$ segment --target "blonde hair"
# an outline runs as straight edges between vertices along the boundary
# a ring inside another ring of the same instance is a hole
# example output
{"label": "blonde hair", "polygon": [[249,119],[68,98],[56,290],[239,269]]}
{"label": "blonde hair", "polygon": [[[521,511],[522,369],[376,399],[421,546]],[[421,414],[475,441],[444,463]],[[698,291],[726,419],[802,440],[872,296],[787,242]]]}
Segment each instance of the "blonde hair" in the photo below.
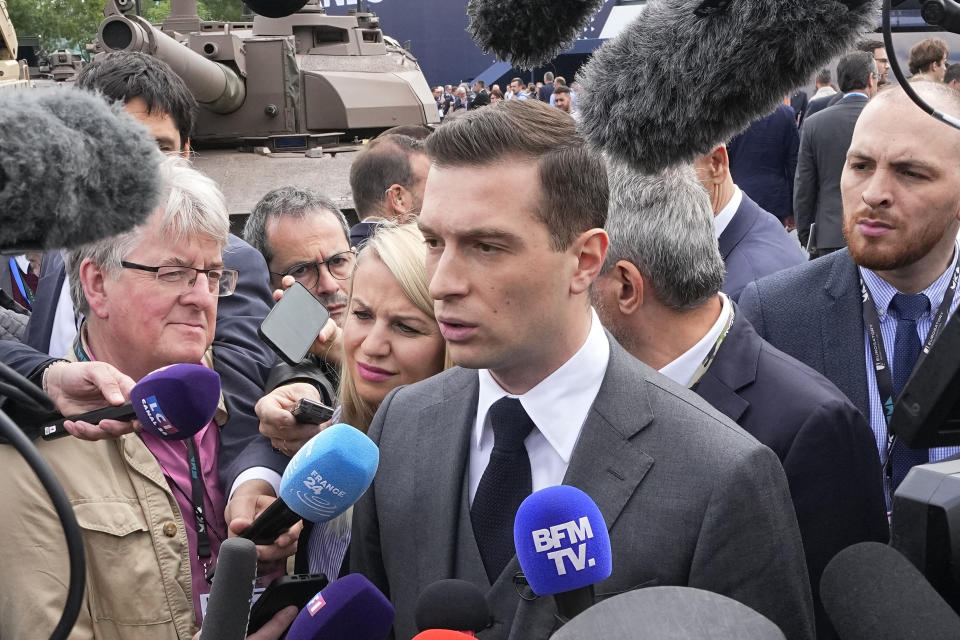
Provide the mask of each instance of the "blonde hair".
{"label": "blonde hair", "polygon": [[[358,261],[372,257],[379,259],[395,278],[407,298],[416,308],[435,321],[433,301],[429,293],[429,280],[425,268],[426,248],[423,237],[415,224],[402,224],[382,223],[360,251]],[[366,432],[379,406],[362,399],[357,391],[351,367],[342,367],[339,394],[342,410],[341,421]],[[350,294],[347,306],[348,312],[352,304],[354,283],[351,278]],[[446,350],[443,370],[453,365]],[[350,319],[349,312],[344,321],[344,330]]]}

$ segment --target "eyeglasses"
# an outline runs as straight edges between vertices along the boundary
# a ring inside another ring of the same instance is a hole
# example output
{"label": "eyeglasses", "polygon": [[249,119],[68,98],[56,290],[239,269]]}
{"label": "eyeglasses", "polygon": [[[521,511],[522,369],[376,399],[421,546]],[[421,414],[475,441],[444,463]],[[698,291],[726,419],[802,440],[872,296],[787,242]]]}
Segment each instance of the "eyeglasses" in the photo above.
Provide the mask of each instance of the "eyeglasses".
{"label": "eyeglasses", "polygon": [[281,277],[291,276],[305,287],[311,289],[317,284],[320,274],[319,269],[321,265],[325,265],[332,278],[339,280],[348,280],[352,275],[356,259],[356,252],[352,250],[337,253],[322,261],[297,263],[281,273],[269,272],[273,275]]}
{"label": "eyeglasses", "polygon": [[162,284],[179,288],[179,293],[184,293],[194,286],[200,273],[206,275],[208,289],[210,293],[220,297],[230,296],[235,290],[239,275],[237,270],[221,268],[209,269],[199,269],[191,267],[170,265],[156,266],[147,266],[126,261],[122,261],[120,265],[124,268],[154,273],[156,280]]}

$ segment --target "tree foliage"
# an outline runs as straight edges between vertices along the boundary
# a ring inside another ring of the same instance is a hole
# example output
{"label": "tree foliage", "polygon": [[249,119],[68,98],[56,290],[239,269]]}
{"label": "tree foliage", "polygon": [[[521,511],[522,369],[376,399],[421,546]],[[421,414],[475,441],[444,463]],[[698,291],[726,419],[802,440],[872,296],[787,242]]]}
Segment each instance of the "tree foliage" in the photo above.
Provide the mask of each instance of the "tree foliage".
{"label": "tree foliage", "polygon": [[[85,45],[94,41],[100,23],[103,19],[103,10],[107,0],[8,0],[8,9],[15,28],[19,36],[40,36],[42,50],[48,52],[61,48],[84,51]],[[242,14],[242,0],[198,0],[198,13],[202,19],[212,20],[240,21]],[[141,0],[142,15],[151,22],[161,22],[171,10],[169,1]]]}

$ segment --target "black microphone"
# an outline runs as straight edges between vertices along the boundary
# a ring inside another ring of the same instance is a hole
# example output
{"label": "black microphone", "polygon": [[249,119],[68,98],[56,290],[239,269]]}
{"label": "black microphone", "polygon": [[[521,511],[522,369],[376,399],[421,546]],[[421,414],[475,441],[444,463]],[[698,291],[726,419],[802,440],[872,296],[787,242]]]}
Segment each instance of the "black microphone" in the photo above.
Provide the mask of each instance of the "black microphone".
{"label": "black microphone", "polygon": [[474,40],[484,52],[493,51],[502,60],[510,60],[515,68],[532,69],[547,63],[572,45],[577,36],[589,23],[590,18],[602,7],[604,0],[513,0],[507,3],[500,0],[468,0],[467,11],[470,20],[468,28]]}
{"label": "black microphone", "polygon": [[219,550],[216,576],[213,582],[207,609],[200,634],[200,640],[245,640],[258,561],[256,547],[252,541],[242,538],[232,538],[223,542]]}
{"label": "black microphone", "polygon": [[158,169],[162,156],[145,127],[124,111],[122,105],[110,106],[100,97],[85,91],[64,88],[53,90],[0,92],[0,249],[13,252],[41,249],[71,248],[123,232],[143,222],[157,205],[161,188]]}
{"label": "black microphone", "polygon": [[478,632],[490,626],[492,619],[488,604],[478,587],[471,583],[458,579],[444,579],[430,584],[423,590],[418,598],[415,611],[415,621],[418,631],[424,631],[432,629]]}
{"label": "black microphone", "polygon": [[875,542],[863,542],[844,549],[829,562],[822,575],[820,585],[820,597],[831,622],[842,640],[899,640],[905,638],[922,638],[926,640],[955,640],[960,637],[960,618],[932,587],[914,565],[895,549]]}
{"label": "black microphone", "polygon": [[754,120],[772,111],[775,105],[835,57],[847,51],[865,30],[873,28],[879,5],[877,0],[734,0],[728,3],[712,0],[650,0],[639,17],[615,38],[602,45],[580,71],[579,127],[591,146],[645,173],[656,173],[673,164],[690,162],[745,129]]}
{"label": "black microphone", "polygon": [[282,18],[293,14],[299,11],[302,7],[306,5],[308,0],[245,0],[245,3],[252,12],[270,18]]}

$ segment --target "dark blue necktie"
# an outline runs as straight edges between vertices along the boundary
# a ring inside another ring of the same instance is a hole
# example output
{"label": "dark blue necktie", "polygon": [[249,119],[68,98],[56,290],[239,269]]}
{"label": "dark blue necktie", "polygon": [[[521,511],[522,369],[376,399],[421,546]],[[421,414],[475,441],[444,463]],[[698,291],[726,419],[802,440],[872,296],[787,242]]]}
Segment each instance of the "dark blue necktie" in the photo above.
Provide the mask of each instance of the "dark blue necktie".
{"label": "dark blue necktie", "polygon": [[[897,320],[892,371],[892,379],[894,396],[898,396],[907,382],[915,366],[921,350],[921,344],[917,329],[917,320],[929,309],[929,299],[923,294],[908,295],[897,293],[891,301],[889,309],[896,314]],[[912,466],[929,462],[928,449],[912,449],[903,444],[901,440],[897,439],[891,451],[892,477],[892,491],[896,490]]]}
{"label": "dark blue necktie", "polygon": [[491,406],[489,414],[494,436],[494,446],[474,497],[471,513],[472,526],[485,570],[492,585],[515,553],[513,533],[513,524],[519,505],[532,492],[532,480],[530,463],[524,442],[535,426],[517,398],[503,397]]}

